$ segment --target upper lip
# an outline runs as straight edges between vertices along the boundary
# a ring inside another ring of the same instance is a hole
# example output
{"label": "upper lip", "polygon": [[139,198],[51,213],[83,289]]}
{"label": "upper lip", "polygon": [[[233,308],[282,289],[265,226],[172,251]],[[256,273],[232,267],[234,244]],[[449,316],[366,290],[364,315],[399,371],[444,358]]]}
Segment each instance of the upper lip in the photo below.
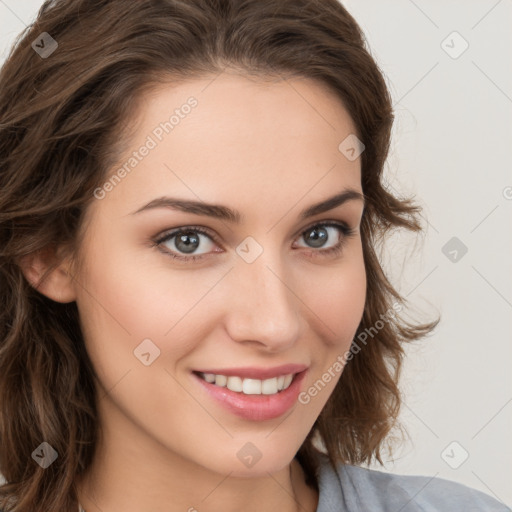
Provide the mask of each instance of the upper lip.
{"label": "upper lip", "polygon": [[295,374],[306,370],[309,366],[301,364],[287,364],[271,368],[248,367],[230,368],[197,369],[193,371],[204,373],[209,373],[218,375],[233,376],[238,376],[244,378],[249,378],[263,380],[290,374]]}

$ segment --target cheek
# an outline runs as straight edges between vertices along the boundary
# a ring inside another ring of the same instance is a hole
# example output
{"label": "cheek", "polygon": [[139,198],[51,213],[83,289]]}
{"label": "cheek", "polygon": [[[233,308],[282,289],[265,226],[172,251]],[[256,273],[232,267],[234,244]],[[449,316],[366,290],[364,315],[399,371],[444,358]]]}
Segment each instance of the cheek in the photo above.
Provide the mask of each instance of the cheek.
{"label": "cheek", "polygon": [[350,251],[337,265],[323,268],[319,267],[311,273],[311,277],[301,283],[303,292],[304,301],[314,312],[318,317],[317,321],[311,324],[318,326],[319,332],[324,342],[336,349],[348,348],[355,334],[363,314],[366,297],[366,274],[361,244],[354,243]]}
{"label": "cheek", "polygon": [[[214,276],[193,279],[190,272],[182,271],[166,272],[162,262],[155,263],[155,257],[141,256],[141,253],[113,243],[109,245],[106,239],[98,237],[96,243],[90,245],[84,272],[76,278],[81,283],[77,290],[77,304],[88,353],[105,386],[114,385],[117,378],[131,368],[142,366],[134,352],[144,340],[149,339],[154,344],[152,358],[170,351],[171,358],[178,358],[189,350],[187,343],[193,336],[184,336],[183,328],[190,330],[189,316],[198,311],[205,313],[199,306],[202,297],[215,283]],[[154,360],[159,366],[164,358]]]}
{"label": "cheek", "polygon": [[[116,389],[120,393],[127,393],[131,382],[138,380],[139,386],[129,392],[134,404],[149,403],[143,394],[150,389],[159,389],[157,394],[151,393],[151,406],[144,415],[165,414],[158,400],[181,404],[186,411],[190,405],[168,372],[175,375],[189,355],[201,350],[203,345],[222,324],[223,319],[236,297],[236,280],[223,279],[230,267],[226,266],[211,267],[181,268],[164,255],[155,254],[156,249],[135,250],[123,241],[116,242],[111,238],[98,236],[90,249],[82,278],[87,282],[77,301],[88,353],[103,389]],[[148,352],[151,363],[146,367],[141,357]],[[131,408],[127,402],[125,409]]]}
{"label": "cheek", "polygon": [[357,251],[343,262],[335,272],[332,268],[328,271],[329,279],[319,279],[320,273],[316,277],[316,287],[311,283],[308,294],[308,304],[313,304],[315,313],[319,317],[315,323],[309,322],[311,326],[316,326],[317,344],[314,348],[314,355],[310,374],[298,399],[302,413],[308,418],[312,426],[314,420],[319,416],[340,378],[345,366],[350,348],[363,314],[366,297],[366,275],[362,251]]}

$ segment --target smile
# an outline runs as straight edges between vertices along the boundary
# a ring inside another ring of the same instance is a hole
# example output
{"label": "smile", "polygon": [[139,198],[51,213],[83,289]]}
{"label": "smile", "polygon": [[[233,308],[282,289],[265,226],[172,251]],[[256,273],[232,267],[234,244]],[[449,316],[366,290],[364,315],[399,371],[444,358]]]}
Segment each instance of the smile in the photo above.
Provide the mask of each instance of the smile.
{"label": "smile", "polygon": [[197,375],[207,382],[219,387],[224,387],[232,391],[248,395],[256,395],[260,394],[267,395],[271,395],[276,394],[288,388],[296,374],[288,374],[263,380],[248,378],[243,378],[239,376],[229,376],[210,373],[197,372]]}

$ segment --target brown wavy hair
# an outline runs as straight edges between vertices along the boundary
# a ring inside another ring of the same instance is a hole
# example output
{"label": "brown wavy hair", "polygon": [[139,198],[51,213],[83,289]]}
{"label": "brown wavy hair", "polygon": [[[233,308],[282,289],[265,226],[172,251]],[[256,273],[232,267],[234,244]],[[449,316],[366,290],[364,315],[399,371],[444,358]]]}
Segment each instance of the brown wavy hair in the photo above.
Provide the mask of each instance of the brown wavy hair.
{"label": "brown wavy hair", "polygon": [[[367,277],[367,300],[356,336],[375,325],[394,303],[405,304],[405,299],[395,290],[379,263],[377,247],[395,227],[421,233],[420,208],[411,198],[397,198],[384,186],[382,174],[390,143],[393,116],[392,102],[382,73],[373,58],[359,25],[337,0],[47,0],[41,8],[35,21],[18,36],[0,72],[0,470],[7,481],[0,489],[0,505],[5,511],[32,512],[36,503],[38,512],[78,509],[76,479],[91,463],[99,430],[94,382],[96,375],[84,346],[76,302],[60,303],[48,299],[26,280],[20,263],[30,254],[49,255],[61,247],[78,255],[83,215],[128,141],[126,128],[140,97],[156,84],[219,74],[228,66],[250,76],[284,78],[296,76],[316,79],[331,88],[346,107],[365,146],[361,159],[362,186],[366,202],[360,229]],[[397,315],[389,318],[368,344],[346,364],[340,380],[297,454],[310,484],[317,488],[314,436],[319,436],[332,463],[369,464],[375,459],[382,464],[381,451],[397,421],[402,396],[397,386],[404,351],[403,344],[426,336],[440,320],[417,324]],[[58,458],[45,470],[35,463],[31,454],[44,440],[58,452]],[[53,53],[43,58],[32,46],[45,31],[59,44]]]}

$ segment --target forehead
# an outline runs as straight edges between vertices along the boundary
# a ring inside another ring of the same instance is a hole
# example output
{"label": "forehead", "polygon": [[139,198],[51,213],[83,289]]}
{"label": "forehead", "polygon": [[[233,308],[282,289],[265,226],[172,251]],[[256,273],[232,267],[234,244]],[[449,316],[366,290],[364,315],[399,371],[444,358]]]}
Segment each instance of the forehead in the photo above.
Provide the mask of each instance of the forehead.
{"label": "forehead", "polygon": [[228,204],[242,211],[265,197],[276,205],[291,206],[307,193],[312,201],[347,187],[360,189],[360,160],[350,161],[338,149],[341,142],[356,131],[354,124],[340,99],[325,85],[313,79],[297,78],[262,80],[225,72],[217,76],[159,85],[139,99],[137,113],[133,115],[129,148],[111,171],[111,175],[123,166],[126,171],[120,181],[101,203],[103,207],[109,206],[132,211],[143,203],[155,198],[157,193]]}
{"label": "forehead", "polygon": [[[339,96],[328,86],[320,81],[302,77],[285,78],[249,77],[225,71],[220,74],[199,79],[159,85],[140,98],[136,120],[139,131],[138,135],[149,133],[159,123],[169,120],[175,111],[178,117],[172,121],[175,128],[185,125],[193,129],[197,137],[189,142],[199,141],[200,135],[205,135],[200,141],[203,146],[210,140],[220,142],[223,136],[241,138],[252,134],[255,143],[271,142],[275,145],[287,143],[281,138],[277,140],[272,136],[278,133],[315,139],[315,131],[321,138],[328,132],[334,132],[339,136],[344,132],[355,133],[356,129]],[[185,106],[192,97],[197,105],[192,110]],[[180,131],[190,135],[190,130],[175,130],[174,134]]]}

